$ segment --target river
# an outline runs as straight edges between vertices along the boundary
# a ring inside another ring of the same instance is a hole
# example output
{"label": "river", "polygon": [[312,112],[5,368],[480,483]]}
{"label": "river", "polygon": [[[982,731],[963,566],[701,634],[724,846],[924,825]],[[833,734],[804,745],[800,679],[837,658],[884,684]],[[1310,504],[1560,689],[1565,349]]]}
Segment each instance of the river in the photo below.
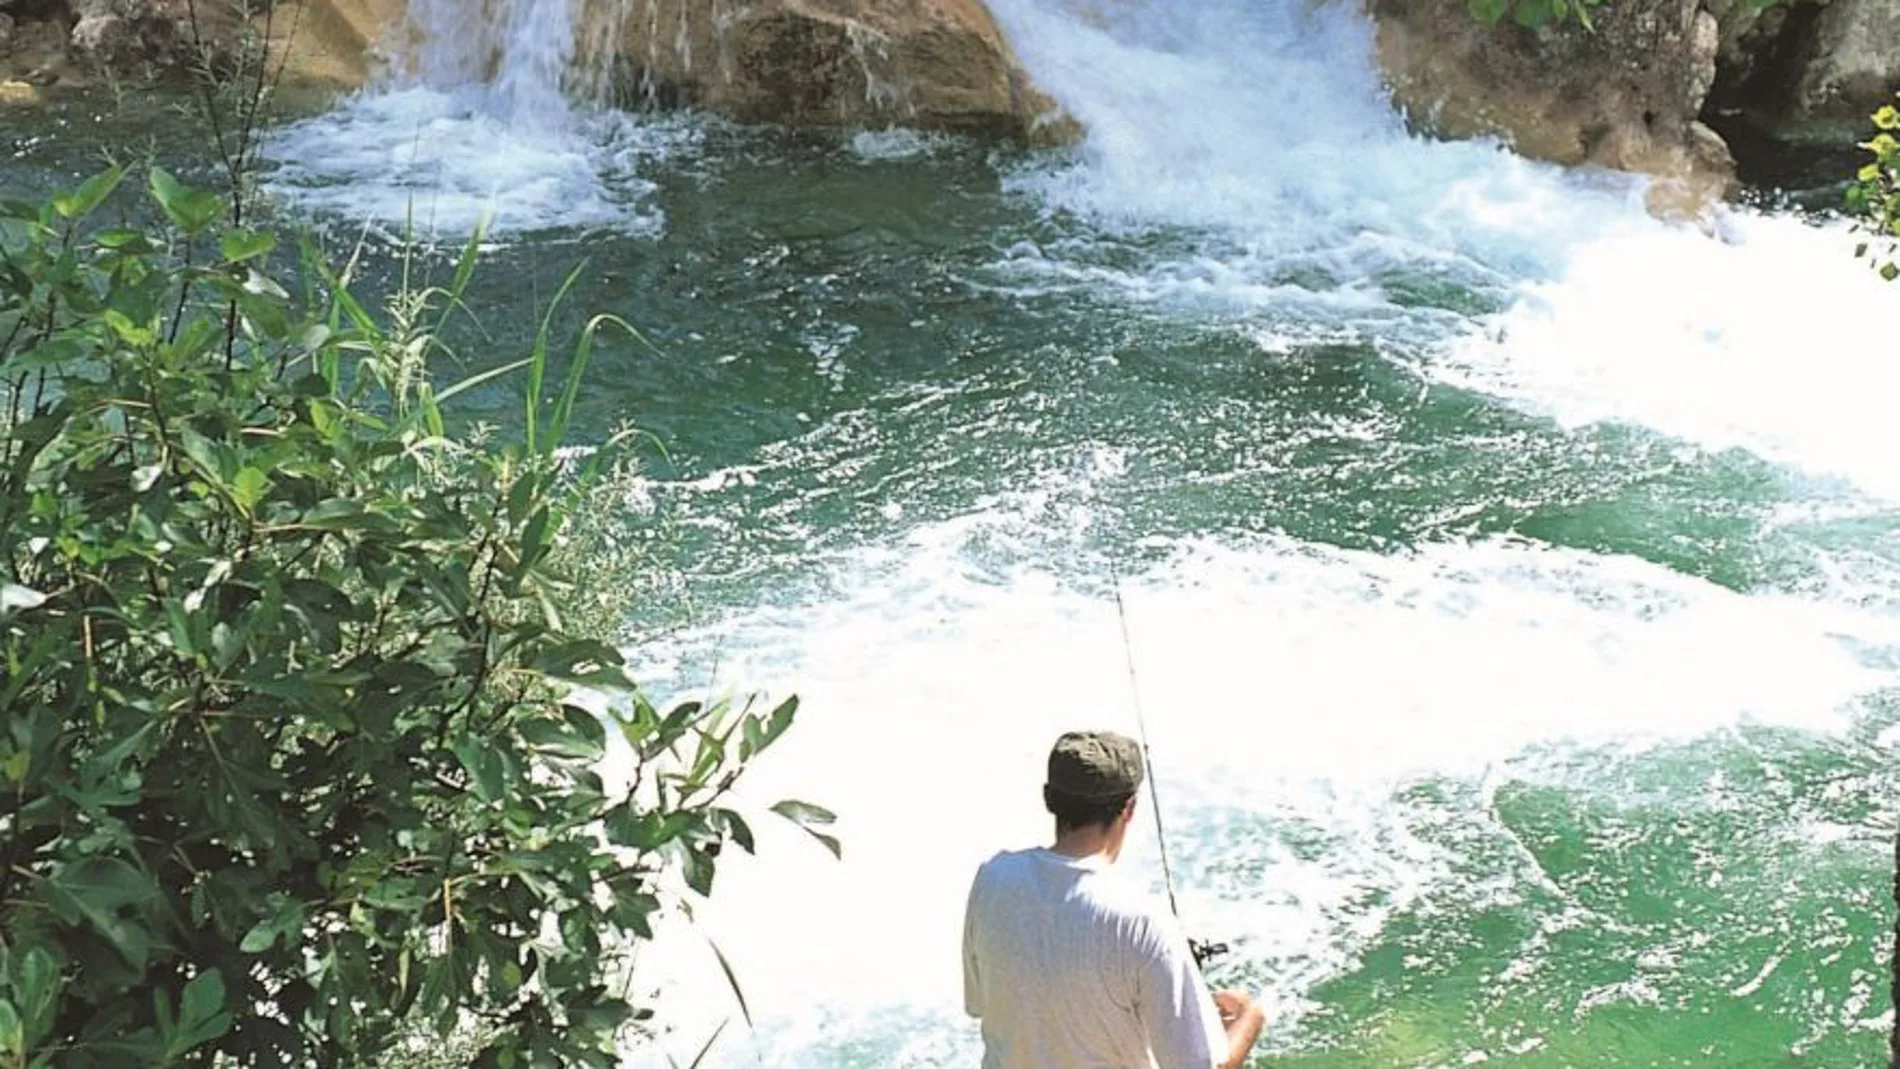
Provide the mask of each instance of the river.
{"label": "river", "polygon": [[[1382,99],[1362,17],[1285,0],[1134,1],[1087,20],[1035,0],[993,0],[1028,68],[1091,132],[1075,150],[1032,152],[898,130],[835,135],[746,130],[710,119],[573,113],[537,94],[443,82],[372,92],[275,133],[270,190],[281,218],[370,243],[370,274],[393,272],[390,235],[456,244],[486,212],[493,226],[474,296],[474,364],[515,353],[569,269],[586,262],[565,318],[611,311],[644,329],[652,347],[611,340],[591,367],[582,420],[591,436],[631,419],[665,443],[626,516],[669,579],[629,608],[635,654],[657,696],[799,693],[802,721],[748,787],[755,804],[795,794],[839,811],[843,864],[789,828],[762,828],[760,860],[728,862],[698,919],[734,965],[756,1027],[745,1029],[705,940],[676,931],[640,966],[673,1028],[660,1045],[686,1062],[718,1021],[733,1017],[713,1063],[779,1069],[919,1069],[977,1064],[975,1026],[959,1016],[958,936],[969,876],[987,855],[1044,838],[1039,765],[1056,732],[1075,725],[1132,730],[1136,690],[1145,709],[1187,926],[1235,947],[1214,979],[1264,993],[1270,1066],[1868,1066],[1882,1059],[1900,633],[1900,367],[1890,345],[1896,295],[1856,259],[1844,224],[1737,206],[1703,227],[1655,221],[1633,180],[1531,164],[1491,145],[1415,138]],[[7,164],[16,181],[44,182],[85,165],[72,140],[40,139]],[[1160,887],[1151,833],[1126,863]],[[506,386],[478,399],[505,421],[519,391]]]}

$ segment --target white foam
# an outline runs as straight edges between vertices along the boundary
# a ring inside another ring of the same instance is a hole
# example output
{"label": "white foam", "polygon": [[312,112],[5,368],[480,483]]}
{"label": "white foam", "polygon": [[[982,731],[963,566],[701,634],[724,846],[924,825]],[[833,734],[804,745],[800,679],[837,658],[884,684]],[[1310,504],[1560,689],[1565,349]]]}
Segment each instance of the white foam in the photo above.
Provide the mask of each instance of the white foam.
{"label": "white foam", "polygon": [[852,152],[861,159],[872,162],[906,160],[931,156],[962,144],[961,139],[947,134],[923,132],[900,127],[861,131],[853,135],[849,143]]}
{"label": "white foam", "polygon": [[[1845,637],[1891,645],[1900,635],[1891,618],[1792,597],[1745,596],[1646,562],[1514,542],[1440,545],[1393,557],[1271,540],[1181,545],[1124,587],[1133,644],[1190,918],[1246,942],[1249,961],[1273,967],[1272,1005],[1290,1015],[1313,983],[1348,966],[1391,914],[1448,875],[1443,849],[1418,842],[1392,789],[1416,773],[1481,774],[1533,743],[1642,746],[1751,721],[1831,730],[1892,674],[1862,662]],[[840,559],[821,599],[764,609],[702,629],[656,659],[702,672],[713,659],[724,682],[796,691],[807,701],[801,722],[744,791],[754,805],[793,793],[838,809],[848,856],[840,866],[783,831],[764,837],[765,861],[731,865],[701,918],[734,963],[762,1030],[758,1044],[732,1043],[732,1064],[833,1065],[847,1047],[881,1064],[952,1065],[968,1057],[975,1031],[958,1017],[957,925],[970,872],[989,851],[1042,839],[1038,765],[1056,732],[1077,725],[1132,729],[1130,694],[1114,608],[1102,588],[1082,589],[1032,562],[1002,566],[970,556],[1015,521],[975,517],[925,528],[905,543]],[[661,952],[675,1021],[703,1029],[732,1002],[701,946]],[[1288,849],[1278,836],[1295,824],[1327,845],[1318,857]],[[1144,836],[1128,863],[1153,880],[1155,858]]]}
{"label": "white foam", "polygon": [[554,230],[615,230],[634,235],[653,233],[664,224],[641,170],[691,138],[677,122],[649,123],[598,107],[609,79],[608,43],[632,7],[629,0],[593,5],[583,14],[579,0],[496,0],[473,9],[465,0],[417,0],[406,12],[414,27],[413,52],[400,59],[390,82],[358,95],[333,111],[272,132],[264,152],[274,164],[265,189],[293,209],[320,217],[367,222],[395,237],[460,239],[484,223],[495,236]]}
{"label": "white foam", "polygon": [[1610,420],[1647,426],[1713,450],[1737,448],[1814,475],[1848,480],[1864,491],[1900,501],[1900,424],[1889,401],[1900,394],[1900,363],[1892,359],[1885,326],[1900,309],[1900,289],[1883,281],[1852,253],[1856,237],[1845,224],[1815,225],[1793,218],[1736,212],[1727,221],[1728,241],[1701,239],[1656,226],[1580,243],[1570,249],[1561,279],[1528,285],[1516,305],[1432,363],[1440,378],[1507,397],[1569,425]]}
{"label": "white foam", "polygon": [[999,0],[993,5],[1036,80],[1082,122],[1088,136],[1074,165],[1031,168],[1014,176],[1015,186],[1111,231],[1197,230],[1209,238],[1192,256],[1165,256],[1160,272],[1180,272],[1185,264],[1251,286],[1297,267],[1318,267],[1347,283],[1396,265],[1434,264],[1492,282],[1555,271],[1569,239],[1644,224],[1640,209],[1641,183],[1620,177],[1574,175],[1516,158],[1490,142],[1432,143],[1410,137],[1387,101],[1373,58],[1370,24],[1353,4],[1214,0],[1189,6],[1135,1],[1092,5]]}
{"label": "white foam", "polygon": [[[1224,305],[1305,334],[1343,328],[1412,354],[1438,380],[1493,393],[1570,425],[1607,420],[1636,424],[1713,449],[1744,448],[1776,464],[1845,480],[1891,500],[1900,494],[1900,426],[1886,401],[1900,394],[1900,365],[1888,356],[1884,324],[1900,303],[1900,289],[1884,284],[1853,256],[1849,228],[1723,208],[1701,227],[1660,222],[1643,210],[1643,181],[1526,163],[1486,143],[1438,143],[1409,136],[1382,91],[1368,21],[1355,4],[1213,0],[1189,6],[1139,0],[1095,3],[996,0],[995,7],[1030,70],[1089,130],[1075,162],[1031,167],[1012,176],[1015,186],[1090,228],[1057,247],[1018,244],[998,265],[1005,277],[1035,286],[1104,290],[1143,304]],[[1441,279],[1506,312],[1486,318],[1474,338],[1469,309],[1427,311],[1390,300],[1391,277]],[[1115,255],[1097,254],[1091,242],[1113,242]]]}
{"label": "white foam", "polygon": [[486,218],[492,235],[503,236],[536,231],[602,229],[645,235],[663,227],[663,214],[650,200],[654,186],[639,174],[648,163],[693,142],[692,130],[676,123],[655,123],[612,112],[582,112],[553,127],[522,123],[490,110],[490,96],[478,86],[461,92],[414,87],[366,93],[330,112],[273,131],[265,152],[276,163],[264,186],[279,201],[310,215],[371,223],[399,237],[412,226],[422,239],[465,236]]}

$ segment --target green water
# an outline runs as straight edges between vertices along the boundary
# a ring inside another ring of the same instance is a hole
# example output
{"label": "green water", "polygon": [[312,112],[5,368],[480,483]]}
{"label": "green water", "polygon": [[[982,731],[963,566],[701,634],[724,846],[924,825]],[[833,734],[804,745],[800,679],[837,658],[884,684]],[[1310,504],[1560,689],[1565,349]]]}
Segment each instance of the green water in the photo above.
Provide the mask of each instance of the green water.
{"label": "green water", "polygon": [[[1145,643],[1163,736],[1184,763],[1163,773],[1180,878],[1212,924],[1235,923],[1237,951],[1214,978],[1274,993],[1275,1018],[1257,1064],[1277,1066],[1873,1066],[1884,1058],[1894,781],[1883,732],[1893,724],[1900,511],[1842,477],[1618,419],[1569,423],[1435,375],[1437,353],[1518,296],[1510,269],[1400,261],[1372,278],[1290,264],[1269,303],[1143,294],[1098,279],[1210,252],[1220,241],[1163,227],[1111,232],[1050,206],[1011,178],[1065,161],[958,142],[906,160],[865,159],[838,139],[704,126],[689,146],[644,172],[666,225],[656,237],[541,232],[488,251],[457,337],[463,374],[516,356],[572,265],[586,263],[558,333],[606,311],[640,326],[653,348],[608,339],[587,372],[582,437],[632,421],[665,443],[627,520],[672,581],[629,613],[632,637],[656,645],[656,689],[690,690],[709,672],[806,692],[812,724],[952,741],[966,728],[1021,751],[1045,744],[1033,700],[1116,665],[1117,650],[1083,661],[1069,638],[1105,600],[1109,559],[1138,591],[1131,606],[1177,627]],[[953,964],[914,947],[855,949],[849,903],[813,921],[826,936],[751,948],[761,1032],[734,1064],[873,1068],[973,1064],[974,1029],[954,1014]],[[940,883],[965,880],[971,852],[1013,845],[935,791],[884,797],[849,753],[805,751],[805,766],[779,771],[840,803],[858,881],[908,865]],[[37,191],[80,173],[94,152],[151,119],[87,121],[98,105],[0,118],[16,149],[0,173],[13,190]],[[1364,714],[1363,733],[1405,752],[1366,758],[1299,715],[1383,671],[1410,673],[1381,693],[1418,702]],[[1197,744],[1239,715],[1212,705],[1254,694],[1287,720],[1248,729],[1237,748]],[[519,417],[519,383],[484,390],[463,415],[510,425]],[[1078,269],[1056,283],[1012,267],[1025,240]],[[1619,704],[1633,701],[1663,721],[1680,705],[1689,725],[1641,741]],[[952,837],[943,852],[883,852],[891,824]],[[888,999],[834,976],[869,963],[892,972]],[[1212,659],[1252,628],[1264,637],[1261,664]],[[399,253],[372,243],[367,288],[392,285]],[[895,930],[955,929],[956,916],[900,917]],[[1371,286],[1380,298],[1361,306],[1303,302]],[[444,277],[450,253],[435,250],[413,265],[421,277]],[[354,229],[332,219],[320,240],[346,248]],[[1589,739],[1597,713],[1619,728]]]}

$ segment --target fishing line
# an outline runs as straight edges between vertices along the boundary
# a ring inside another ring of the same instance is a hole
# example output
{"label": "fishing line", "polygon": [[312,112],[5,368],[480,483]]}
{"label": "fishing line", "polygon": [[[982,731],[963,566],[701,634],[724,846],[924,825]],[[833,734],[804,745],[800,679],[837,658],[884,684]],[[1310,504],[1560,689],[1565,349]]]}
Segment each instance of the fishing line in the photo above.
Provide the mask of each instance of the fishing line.
{"label": "fishing line", "polygon": [[[1169,855],[1156,773],[1146,727],[1137,670],[1117,566],[1111,555],[1107,561],[1130,685],[1132,701],[1150,796],[1164,881],[1170,909],[1178,924],[1181,919]],[[1189,938],[1189,947],[1196,964],[1204,968],[1209,961],[1227,952],[1229,948],[1225,943],[1209,943]]]}
{"label": "fishing line", "polygon": [[1146,728],[1137,671],[1117,567],[1111,557],[1108,564],[1130,685],[1134,712],[1142,749],[1159,849],[1159,853],[1169,905],[1178,922],[1180,916],[1168,850],[1153,758]]}

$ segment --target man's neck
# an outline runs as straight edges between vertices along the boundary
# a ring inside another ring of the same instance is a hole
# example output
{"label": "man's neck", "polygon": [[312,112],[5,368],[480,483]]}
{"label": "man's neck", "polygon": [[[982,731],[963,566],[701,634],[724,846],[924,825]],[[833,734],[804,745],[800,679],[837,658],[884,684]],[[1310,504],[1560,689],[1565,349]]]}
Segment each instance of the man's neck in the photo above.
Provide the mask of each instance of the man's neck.
{"label": "man's neck", "polygon": [[1097,826],[1081,829],[1059,830],[1051,850],[1056,853],[1080,860],[1102,856],[1112,863],[1118,854],[1120,844],[1108,829]]}

